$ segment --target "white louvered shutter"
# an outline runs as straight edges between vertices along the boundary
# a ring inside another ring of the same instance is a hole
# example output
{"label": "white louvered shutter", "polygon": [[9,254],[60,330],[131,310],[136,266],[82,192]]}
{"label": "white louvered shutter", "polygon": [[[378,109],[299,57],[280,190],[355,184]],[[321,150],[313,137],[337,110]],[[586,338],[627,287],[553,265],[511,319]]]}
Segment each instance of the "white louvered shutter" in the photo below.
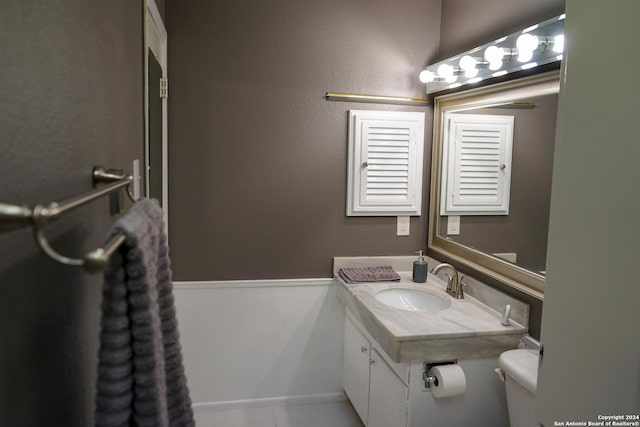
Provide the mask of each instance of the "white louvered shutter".
{"label": "white louvered shutter", "polygon": [[442,196],[441,215],[508,215],[509,207],[514,117],[506,115],[451,114],[445,114],[445,131],[443,139],[443,151]]}
{"label": "white louvered shutter", "polygon": [[420,215],[424,130],[424,114],[410,112],[350,111],[349,166],[349,181],[347,215],[362,215],[373,216]]}

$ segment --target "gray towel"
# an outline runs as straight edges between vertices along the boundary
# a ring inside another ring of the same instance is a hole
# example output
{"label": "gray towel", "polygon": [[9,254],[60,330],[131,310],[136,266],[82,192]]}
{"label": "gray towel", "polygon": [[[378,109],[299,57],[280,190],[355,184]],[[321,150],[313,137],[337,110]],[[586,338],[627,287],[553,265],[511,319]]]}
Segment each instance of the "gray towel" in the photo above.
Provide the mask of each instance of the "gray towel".
{"label": "gray towel", "polygon": [[108,237],[121,233],[126,236],[126,240],[111,258],[104,276],[100,343],[96,402],[95,425],[100,427],[133,426],[165,427],[172,426],[194,426],[193,413],[182,362],[181,350],[173,297],[170,265],[162,211],[155,200],[142,199],[133,205],[130,210],[116,222]]}
{"label": "gray towel", "polygon": [[398,281],[402,278],[395,272],[391,266],[379,266],[377,267],[360,267],[340,268],[337,275],[347,283],[369,282],[392,281]]}

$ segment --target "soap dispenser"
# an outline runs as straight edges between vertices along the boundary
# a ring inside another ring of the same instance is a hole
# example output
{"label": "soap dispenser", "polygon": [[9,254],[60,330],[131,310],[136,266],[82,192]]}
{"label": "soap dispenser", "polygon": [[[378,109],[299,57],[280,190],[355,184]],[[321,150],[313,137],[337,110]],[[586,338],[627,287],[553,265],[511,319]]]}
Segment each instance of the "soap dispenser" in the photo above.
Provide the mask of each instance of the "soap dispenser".
{"label": "soap dispenser", "polygon": [[423,251],[421,250],[415,253],[419,253],[419,257],[418,260],[414,261],[413,266],[413,281],[419,283],[425,283],[427,279],[428,265],[423,255]]}

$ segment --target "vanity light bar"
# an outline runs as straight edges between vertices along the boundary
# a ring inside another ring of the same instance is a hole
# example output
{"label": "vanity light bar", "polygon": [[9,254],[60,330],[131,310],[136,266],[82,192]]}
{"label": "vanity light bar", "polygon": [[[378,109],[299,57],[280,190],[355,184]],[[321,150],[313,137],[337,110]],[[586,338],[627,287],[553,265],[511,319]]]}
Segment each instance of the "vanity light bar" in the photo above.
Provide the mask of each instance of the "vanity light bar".
{"label": "vanity light bar", "polygon": [[478,82],[485,79],[496,77],[556,62],[561,60],[564,47],[564,24],[565,14],[556,17],[514,33],[455,56],[430,65],[419,74],[420,81],[426,84],[426,93],[429,94]]}

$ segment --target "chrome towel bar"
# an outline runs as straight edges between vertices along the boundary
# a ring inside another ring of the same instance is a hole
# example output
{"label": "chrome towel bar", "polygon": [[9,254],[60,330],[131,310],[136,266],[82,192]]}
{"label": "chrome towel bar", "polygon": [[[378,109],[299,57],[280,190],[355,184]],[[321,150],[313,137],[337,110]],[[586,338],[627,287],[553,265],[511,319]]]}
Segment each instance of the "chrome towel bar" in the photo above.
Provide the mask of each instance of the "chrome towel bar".
{"label": "chrome towel bar", "polygon": [[[130,175],[123,175],[114,170],[106,169],[100,166],[95,166],[92,173],[94,189],[77,196],[61,202],[53,202],[47,205],[38,205],[33,208],[4,203],[0,203],[0,232],[32,226],[33,231],[36,242],[42,251],[55,260],[66,265],[81,266],[88,272],[98,272],[103,270],[106,266],[109,258],[125,240],[125,235],[116,235],[102,247],[88,253],[83,259],[66,257],[55,251],[50,245],[43,232],[43,227],[48,223],[58,218],[65,213],[115,191],[125,188],[130,199],[135,202],[131,190],[131,184],[135,178]],[[109,183],[99,187],[103,183]]]}

